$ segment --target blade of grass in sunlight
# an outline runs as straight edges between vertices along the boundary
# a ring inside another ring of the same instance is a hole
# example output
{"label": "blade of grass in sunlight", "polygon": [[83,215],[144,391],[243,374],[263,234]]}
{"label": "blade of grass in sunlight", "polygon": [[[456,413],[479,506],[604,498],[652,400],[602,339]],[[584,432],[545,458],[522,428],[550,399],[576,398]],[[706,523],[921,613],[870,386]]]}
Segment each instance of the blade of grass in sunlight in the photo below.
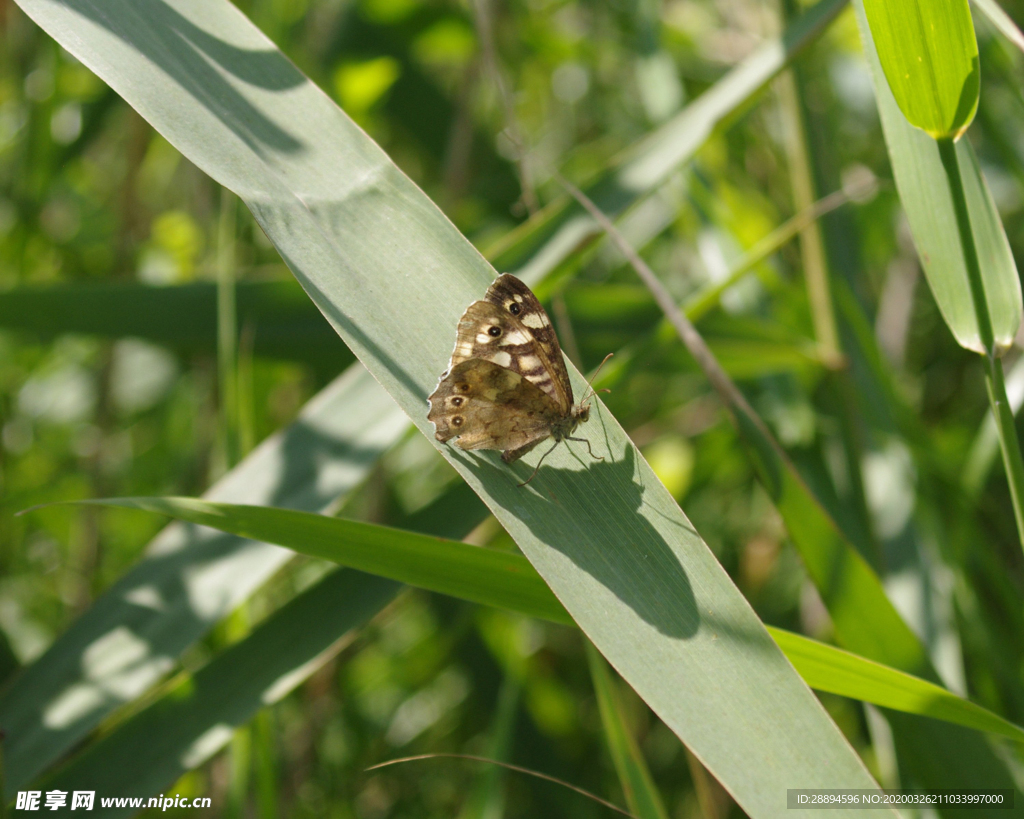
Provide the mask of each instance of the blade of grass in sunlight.
{"label": "blade of grass in sunlight", "polygon": [[[867,20],[865,8],[856,3],[863,41],[871,67],[885,134],[900,195],[931,288],[945,320],[960,344],[982,355],[987,391],[997,427],[1021,547],[1024,548],[1024,464],[1014,419],[1007,397],[1000,356],[1008,349],[1024,315],[1020,281],[999,216],[969,144],[952,142],[962,129],[931,133],[935,140],[910,126],[924,127],[911,116],[909,124],[894,108],[896,103],[907,114],[901,97],[913,88],[901,84],[909,78],[918,83],[917,94],[930,105],[956,91],[971,105],[971,116],[962,121],[965,128],[977,107],[978,88],[968,80],[957,86],[957,69],[949,76],[941,68],[925,66],[926,75],[920,75],[910,63],[935,61],[931,51],[937,42],[969,40],[974,50],[975,73],[977,61],[973,27],[965,2],[955,0],[945,16],[937,19],[928,30],[908,30],[901,52],[873,42],[876,20]],[[940,247],[949,255],[936,264],[930,253]],[[955,64],[962,56],[953,52],[949,61]],[[878,74],[883,70],[890,84],[883,82]],[[932,34],[940,38],[922,45]]]}
{"label": "blade of grass in sunlight", "polygon": [[[290,559],[292,553],[276,547],[177,523],[164,530],[151,544],[146,556],[105,594],[0,696],[0,722],[5,728],[4,753],[8,786],[14,789],[24,786],[81,739],[116,708],[140,696],[172,668],[178,656]],[[406,427],[406,418],[358,364],[310,402],[292,425],[263,443],[206,495],[215,500],[281,504],[303,509],[323,510],[364,479],[368,469]]]}
{"label": "blade of grass in sunlight", "polygon": [[935,138],[957,138],[967,129],[976,112],[980,85],[978,50],[967,0],[906,0],[900,3],[890,3],[883,0],[863,0],[863,7],[884,72],[899,108],[910,123]]}
{"label": "blade of grass in sunlight", "polygon": [[[485,604],[568,625],[574,622],[520,555],[475,547],[466,544],[357,521],[270,507],[215,504],[191,498],[130,498],[80,502],[140,509],[180,518],[199,525],[213,527],[243,537],[270,542],[362,571],[480,604]],[[508,583],[508,574],[526,573],[531,583]]]}
{"label": "blade of grass in sunlight", "polygon": [[[464,306],[480,296],[495,273],[433,205],[356,126],[229,3],[213,0],[199,5],[148,0],[78,0],[72,5],[23,0],[19,4],[65,47],[115,89],[193,163],[241,197],[310,296],[374,376],[423,432],[432,438],[424,404],[449,356],[454,328]],[[490,454],[468,455],[445,448],[444,454],[494,512],[602,653],[753,817],[774,814],[778,793],[795,778],[825,787],[871,787],[873,780],[833,723],[772,642],[742,596],[614,420],[596,401],[588,432],[602,462],[586,463],[568,446],[554,452],[530,488],[516,486],[537,461],[533,452],[511,470]],[[583,381],[573,369],[571,378],[582,391]],[[641,185],[643,167],[632,181]]]}
{"label": "blade of grass in sunlight", "polygon": [[[982,353],[982,346],[952,199],[936,140],[909,124],[902,114],[884,77],[859,3],[855,3],[865,51],[872,73],[878,106],[896,185],[930,289],[947,325],[961,346]],[[995,343],[1000,350],[1008,349],[1021,323],[1022,298],[1018,272],[1004,229],[972,148],[967,140],[957,142],[958,163],[964,176],[968,209],[981,268]]]}
{"label": "blade of grass in sunlight", "polygon": [[[167,789],[186,772],[202,764],[229,743],[235,729],[247,723],[257,711],[280,700],[351,641],[358,629],[392,599],[401,587],[398,583],[349,570],[336,570],[259,624],[247,637],[223,651],[198,671],[173,679],[156,700],[92,744],[64,768],[43,781],[46,790],[91,790],[101,794],[148,797]],[[124,811],[103,812],[98,803],[99,815],[123,815]]]}

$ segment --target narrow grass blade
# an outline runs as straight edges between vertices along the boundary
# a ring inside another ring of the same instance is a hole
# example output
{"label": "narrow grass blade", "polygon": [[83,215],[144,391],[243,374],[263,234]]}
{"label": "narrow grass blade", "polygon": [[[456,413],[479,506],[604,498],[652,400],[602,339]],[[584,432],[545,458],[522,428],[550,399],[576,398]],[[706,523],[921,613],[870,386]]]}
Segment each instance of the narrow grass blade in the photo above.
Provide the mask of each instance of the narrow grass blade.
{"label": "narrow grass blade", "polygon": [[[137,698],[173,667],[177,657],[291,558],[291,551],[189,525],[173,524],[156,537],[143,560],[116,583],[35,662],[23,671],[0,698],[0,724],[5,732],[5,758],[8,786],[16,790],[37,776],[118,707]],[[321,511],[362,480],[376,459],[405,430],[405,417],[362,367],[356,366],[311,401],[292,425],[266,441],[208,493],[211,499],[279,504]]]}
{"label": "narrow grass blade", "polygon": [[[980,495],[994,465],[999,457],[999,439],[994,416],[990,412],[985,417],[976,433],[961,473],[961,482],[969,497],[976,498]],[[1015,416],[1024,404],[1024,359],[1018,359],[1013,366],[1006,378],[1006,388],[1012,412]]]}
{"label": "narrow grass blade", "polygon": [[627,723],[615,686],[613,675],[602,657],[589,642],[585,642],[587,658],[602,720],[603,733],[631,812],[641,819],[667,819],[668,815],[650,773]]}
{"label": "narrow grass blade", "polygon": [[995,0],[973,0],[975,6],[982,11],[993,25],[1002,35],[1019,49],[1024,51],[1024,34],[1016,24]]}
{"label": "narrow grass blade", "polygon": [[[490,605],[564,624],[574,623],[540,578],[519,555],[476,547],[462,543],[347,519],[269,507],[214,503],[188,498],[119,498],[81,502],[140,509],[175,517],[195,524],[215,528],[243,537],[274,543],[312,556],[330,560],[352,568],[480,604]],[[522,575],[527,579],[521,583],[509,583],[508,575]]]}
{"label": "narrow grass blade", "polygon": [[[521,683],[509,674],[504,680],[500,689],[493,723],[486,753],[487,758],[503,762],[508,761],[513,743],[516,720],[520,705]],[[457,819],[501,819],[505,812],[504,783],[506,770],[494,764],[481,771]]]}
{"label": "narrow grass blade", "polygon": [[[476,603],[498,607],[563,625],[574,625],[571,618],[530,563],[522,555],[485,549],[446,539],[349,520],[291,510],[208,502],[187,498],[122,498],[83,502],[137,509],[175,516],[184,521],[287,546],[302,553]],[[1024,730],[935,684],[855,654],[786,631],[770,628],[770,634],[811,687],[922,716],[928,716],[1024,741]]]}
{"label": "narrow grass blade", "polygon": [[1024,730],[994,713],[935,684],[857,655],[784,630],[768,627],[771,634],[804,679],[814,689],[837,694],[910,714],[925,716],[1008,738],[1024,744]]}
{"label": "narrow grass blade", "polygon": [[131,815],[138,811],[100,808],[100,797],[149,797],[169,787],[184,773],[202,764],[227,744],[235,729],[249,721],[257,711],[280,700],[347,644],[361,626],[391,601],[401,586],[395,582],[349,570],[337,570],[289,602],[254,629],[248,637],[226,649],[198,671],[175,679],[156,701],[89,746],[66,767],[43,781],[44,790],[95,790],[97,815]]}
{"label": "narrow grass blade", "polygon": [[[449,356],[454,328],[464,306],[481,295],[495,272],[390,160],[229,3],[144,0],[19,0],[26,12],[124,97],[192,162],[241,196],[307,292],[368,369],[423,432],[433,437],[424,404]],[[776,815],[787,783],[800,780],[821,787],[872,787],[873,779],[818,702],[789,665],[731,581],[615,421],[596,401],[589,430],[599,462],[589,463],[567,446],[554,453],[528,489],[516,486],[536,463],[536,452],[510,470],[492,454],[466,454],[445,448],[444,454],[494,512],[593,642],[672,730],[678,734],[752,817]],[[583,379],[572,369],[571,380],[582,393]]]}

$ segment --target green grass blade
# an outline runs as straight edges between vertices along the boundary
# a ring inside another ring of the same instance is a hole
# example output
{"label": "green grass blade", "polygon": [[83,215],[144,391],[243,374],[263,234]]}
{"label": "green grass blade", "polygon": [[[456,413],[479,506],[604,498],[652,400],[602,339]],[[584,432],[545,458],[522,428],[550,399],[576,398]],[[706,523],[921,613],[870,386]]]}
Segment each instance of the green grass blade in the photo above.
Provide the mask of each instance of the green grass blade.
{"label": "green grass blade", "polygon": [[[118,707],[137,698],[171,669],[177,657],[292,557],[290,552],[273,546],[178,524],[166,528],[152,543],[146,557],[115,584],[34,663],[23,671],[0,698],[0,722],[5,732],[5,759],[8,786],[15,790],[37,776]],[[308,403],[294,424],[266,441],[207,494],[212,499],[280,504],[321,511],[363,479],[368,469],[405,428],[406,419],[363,368],[356,366]]]}
{"label": "green grass blade", "polygon": [[[573,625],[572,619],[530,563],[521,555],[484,549],[451,540],[344,519],[291,510],[208,502],[187,498],[119,498],[84,502],[150,511],[291,548],[302,553],[476,603],[494,606],[561,624]],[[769,632],[811,687],[921,716],[927,716],[1024,741],[1024,730],[935,684],[861,656],[783,630],[770,628]]]}
{"label": "green grass blade", "polygon": [[285,605],[254,629],[246,638],[224,650],[197,672],[175,679],[161,697],[92,744],[63,769],[44,781],[44,790],[95,790],[97,815],[131,815],[135,810],[100,810],[100,796],[153,796],[173,784],[182,774],[202,764],[228,743],[237,727],[246,724],[259,709],[278,701],[346,645],[357,629],[391,601],[401,587],[394,582],[348,570],[335,571]]}
{"label": "green grass blade", "polygon": [[604,735],[630,810],[633,814],[641,819],[667,819],[668,815],[650,773],[627,723],[615,686],[614,677],[604,660],[589,642],[585,642],[588,664],[597,697]]}
{"label": "green grass blade", "polygon": [[[485,753],[486,758],[504,762],[509,762],[521,700],[521,682],[511,675],[506,675],[500,689],[487,749]],[[458,819],[500,819],[504,816],[505,804],[504,788],[506,769],[498,765],[488,765],[476,776],[476,781],[459,814]]]}
{"label": "green grass blade", "polygon": [[[937,144],[931,137],[910,125],[901,113],[885,79],[860,4],[855,2],[863,45],[871,68],[880,115],[897,187],[929,286],[946,323],[960,345],[979,353],[985,352],[981,341],[951,195]],[[966,197],[997,349],[1004,352],[1009,348],[1020,324],[1024,309],[1018,272],[1004,229],[972,148],[966,140],[960,140],[956,147],[958,163],[964,178]]]}
{"label": "green grass blade", "polygon": [[864,10],[884,73],[896,102],[908,121],[934,138],[958,138],[970,124],[977,109],[980,85],[980,72],[977,43],[967,0],[905,0],[895,3],[884,0],[864,0]]}
{"label": "green grass blade", "polygon": [[[574,623],[561,605],[553,598],[543,581],[521,556],[358,521],[270,507],[212,503],[190,498],[120,498],[84,502],[152,511],[245,537],[272,543],[363,571],[480,604],[490,605],[563,624]],[[509,582],[509,575],[523,575],[526,579],[520,583]]]}
{"label": "green grass blade", "polygon": [[935,684],[884,665],[788,631],[769,627],[770,633],[808,684],[817,690],[833,693],[911,714],[929,717],[1024,742],[1024,730],[994,713]]}

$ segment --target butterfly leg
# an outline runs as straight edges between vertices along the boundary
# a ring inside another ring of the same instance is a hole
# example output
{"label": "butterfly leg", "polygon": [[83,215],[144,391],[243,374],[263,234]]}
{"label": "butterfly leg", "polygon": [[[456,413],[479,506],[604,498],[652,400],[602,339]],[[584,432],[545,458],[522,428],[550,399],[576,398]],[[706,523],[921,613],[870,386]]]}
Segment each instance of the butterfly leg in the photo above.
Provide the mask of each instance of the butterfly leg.
{"label": "butterfly leg", "polygon": [[518,484],[519,488],[525,486],[533,480],[545,458],[558,446],[559,441],[555,441],[552,447],[544,453],[538,462],[532,474],[525,482]]}
{"label": "butterfly leg", "polygon": [[562,440],[582,442],[587,444],[589,454],[596,460],[605,460],[604,456],[595,456],[592,451],[590,442],[586,439],[570,437],[567,437]]}

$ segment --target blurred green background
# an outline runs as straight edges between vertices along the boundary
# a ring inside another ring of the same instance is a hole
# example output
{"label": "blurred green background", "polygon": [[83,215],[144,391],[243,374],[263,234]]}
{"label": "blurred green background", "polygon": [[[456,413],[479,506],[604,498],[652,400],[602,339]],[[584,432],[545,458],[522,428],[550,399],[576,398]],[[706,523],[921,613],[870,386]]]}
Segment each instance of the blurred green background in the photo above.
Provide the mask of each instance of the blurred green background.
{"label": "blurred green background", "polygon": [[[301,290],[246,209],[185,159],[98,79],[5,0],[0,13],[0,673],[11,680],[133,565],[164,521],[127,510],[66,506],[13,514],[50,501],[133,495],[201,495],[354,359]],[[997,451],[985,426],[987,403],[978,357],[956,346],[923,279],[895,189],[855,19],[847,9],[786,73],[729,120],[630,217],[630,235],[679,303],[723,277],[764,237],[815,199],[845,187],[854,199],[821,219],[819,238],[783,244],[700,318],[701,332],[834,515],[858,530],[897,607],[924,638],[947,685],[1018,724],[1024,722],[1024,566]],[[755,0],[616,0],[606,3],[518,0],[240,0],[237,7],[361,126],[483,252],[493,251],[538,208],[562,195],[554,171],[583,184],[609,167],[622,150],[666,122],[801,11]],[[553,784],[463,760],[433,759],[366,772],[366,767],[393,757],[436,752],[479,754],[545,772],[623,805],[580,633],[419,591],[406,591],[295,691],[237,731],[227,748],[165,792],[212,796],[215,816],[605,816],[608,810]],[[597,242],[575,251],[539,291],[575,364],[589,370],[609,351],[626,352],[606,401],[763,621],[828,641],[830,619],[705,378],[675,338],[658,331],[658,307],[613,247]],[[1024,57],[977,20],[983,90],[977,123],[970,134],[1016,257],[1024,247]],[[345,515],[402,526],[442,496],[455,476],[423,438],[410,434],[378,463],[345,504]],[[727,794],[627,686],[619,686],[624,710],[671,817],[743,815]],[[843,327],[889,376],[893,392],[872,394],[855,379],[856,400],[835,390],[802,273],[813,263],[828,267]],[[324,570],[318,561],[298,557],[183,656],[170,674],[196,669],[239,639]],[[830,714],[881,782],[899,775],[882,718],[854,701],[820,694]],[[234,317],[218,311],[217,275],[226,263],[235,272]],[[472,542],[514,548],[492,519],[475,530]],[[862,447],[863,498],[851,483],[850,434]],[[1012,396],[1024,393],[1017,349],[1006,360]],[[1024,3],[1007,2],[1010,17],[1024,18]]]}

